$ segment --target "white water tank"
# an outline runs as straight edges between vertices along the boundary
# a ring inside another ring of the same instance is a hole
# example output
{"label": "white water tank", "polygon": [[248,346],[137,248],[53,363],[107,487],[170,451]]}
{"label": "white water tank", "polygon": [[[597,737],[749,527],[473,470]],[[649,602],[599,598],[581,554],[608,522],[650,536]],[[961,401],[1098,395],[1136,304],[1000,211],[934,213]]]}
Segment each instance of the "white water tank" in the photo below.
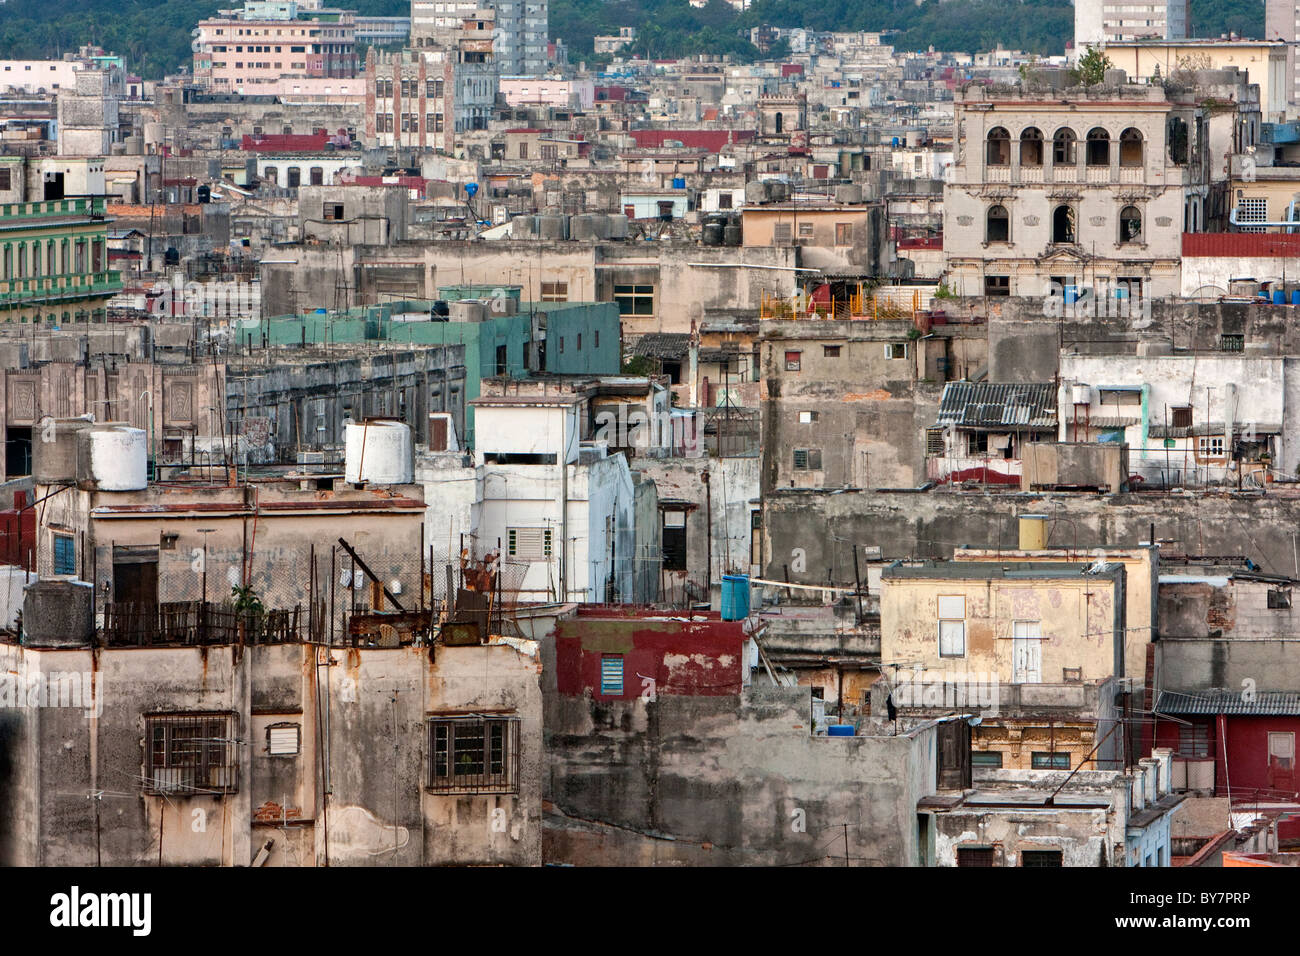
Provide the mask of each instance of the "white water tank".
{"label": "white water tank", "polygon": [[1086,405],[1091,404],[1091,389],[1089,385],[1081,383],[1076,383],[1071,386],[1072,400],[1072,404],[1077,405]]}
{"label": "white water tank", "polygon": [[95,490],[116,492],[145,490],[148,485],[148,440],[145,430],[120,424],[103,424],[80,430],[77,435],[78,450],[77,461],[78,483]]}
{"label": "white water tank", "polygon": [[345,480],[352,484],[366,483],[377,484],[410,484],[413,480],[413,447],[411,429],[405,423],[394,421],[371,421],[367,422],[347,422],[345,429]]}

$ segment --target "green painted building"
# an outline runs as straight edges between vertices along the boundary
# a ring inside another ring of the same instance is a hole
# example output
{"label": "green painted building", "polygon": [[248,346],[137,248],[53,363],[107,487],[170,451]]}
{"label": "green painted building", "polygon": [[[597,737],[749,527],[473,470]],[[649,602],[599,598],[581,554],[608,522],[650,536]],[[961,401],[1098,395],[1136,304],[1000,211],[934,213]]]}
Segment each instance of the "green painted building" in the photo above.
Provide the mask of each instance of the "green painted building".
{"label": "green painted building", "polygon": [[[550,374],[619,375],[621,365],[620,318],[616,303],[517,302],[518,311],[513,314],[494,313],[485,307],[480,321],[441,321],[430,318],[434,302],[421,300],[396,301],[337,313],[323,312],[263,318],[260,322],[238,327],[239,343],[246,347],[289,345],[329,346],[381,342],[418,345],[463,345],[465,352],[465,402],[481,396],[483,379],[495,377],[526,378],[536,369]],[[473,447],[474,409],[466,405],[466,443]],[[469,298],[449,289],[439,291],[449,303]],[[484,294],[480,299],[489,305],[492,299]]]}
{"label": "green painted building", "polygon": [[85,196],[0,205],[0,321],[55,323],[75,321],[107,321],[107,301],[122,289],[121,275],[108,267],[107,222],[104,196]]}

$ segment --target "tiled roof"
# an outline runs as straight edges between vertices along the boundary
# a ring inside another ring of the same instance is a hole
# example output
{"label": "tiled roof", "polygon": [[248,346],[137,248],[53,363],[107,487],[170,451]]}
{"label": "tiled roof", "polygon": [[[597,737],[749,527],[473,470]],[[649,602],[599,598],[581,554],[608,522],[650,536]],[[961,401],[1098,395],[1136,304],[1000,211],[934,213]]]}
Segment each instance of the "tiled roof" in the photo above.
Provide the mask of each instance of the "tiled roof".
{"label": "tiled roof", "polygon": [[1191,693],[1165,691],[1161,692],[1155,709],[1157,713],[1185,715],[1216,715],[1220,714],[1256,716],[1300,716],[1300,692],[1257,692],[1248,695],[1240,691],[1210,690]]}
{"label": "tiled roof", "polygon": [[680,359],[689,352],[690,337],[689,333],[646,333],[639,338],[634,348],[634,355],[662,359]]}
{"label": "tiled roof", "polygon": [[1015,427],[1055,428],[1057,420],[1056,405],[1056,387],[1051,384],[996,384],[984,382],[953,382],[945,385],[937,424],[979,428]]}

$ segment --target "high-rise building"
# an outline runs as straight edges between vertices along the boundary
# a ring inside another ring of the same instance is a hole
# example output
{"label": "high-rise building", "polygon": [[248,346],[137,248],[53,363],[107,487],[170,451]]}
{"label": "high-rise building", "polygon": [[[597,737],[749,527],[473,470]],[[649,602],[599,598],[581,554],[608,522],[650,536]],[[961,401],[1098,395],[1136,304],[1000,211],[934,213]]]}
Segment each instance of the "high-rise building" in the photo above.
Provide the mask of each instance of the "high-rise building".
{"label": "high-rise building", "polygon": [[221,92],[256,92],[259,84],[275,84],[285,77],[348,78],[356,76],[359,64],[355,46],[355,19],[352,12],[285,0],[249,0],[242,10],[219,10],[220,17],[201,21],[194,32],[194,77],[199,83]]}
{"label": "high-rise building", "polygon": [[1079,55],[1088,46],[1102,46],[1105,42],[1144,39],[1182,39],[1188,37],[1190,0],[1076,0],[1074,46],[1075,56]]}
{"label": "high-rise building", "polygon": [[487,0],[481,3],[470,0],[411,0],[411,43],[414,48],[439,44],[438,37],[450,31],[459,29],[465,18],[474,16],[476,10],[487,9],[495,12],[494,52],[500,74],[504,76],[535,76],[547,73],[548,15],[548,0]]}
{"label": "high-rise building", "polygon": [[1300,3],[1295,0],[1265,0],[1265,40],[1282,40],[1287,42],[1286,65],[1286,87],[1288,104],[1300,103],[1300,97],[1297,93],[1296,58],[1295,42],[1300,35]]}

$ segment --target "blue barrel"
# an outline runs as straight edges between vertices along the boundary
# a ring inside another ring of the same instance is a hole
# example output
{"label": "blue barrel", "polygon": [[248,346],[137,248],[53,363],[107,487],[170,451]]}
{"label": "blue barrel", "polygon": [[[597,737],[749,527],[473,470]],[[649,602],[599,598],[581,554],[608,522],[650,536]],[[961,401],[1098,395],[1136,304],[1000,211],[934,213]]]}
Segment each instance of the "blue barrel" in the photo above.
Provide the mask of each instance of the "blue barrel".
{"label": "blue barrel", "polygon": [[750,598],[749,580],[747,575],[723,575],[721,585],[721,616],[723,620],[741,620],[749,616]]}
{"label": "blue barrel", "polygon": [[835,724],[828,726],[828,736],[839,737],[850,737],[855,736],[855,729],[853,724]]}
{"label": "blue barrel", "polygon": [[1281,289],[1277,289],[1273,291],[1273,304],[1284,305],[1286,301],[1285,291]]}
{"label": "blue barrel", "polygon": [[673,189],[685,189],[686,181],[684,177],[675,177],[672,181],[672,185]]}
{"label": "blue barrel", "polygon": [[1300,289],[1292,290],[1291,297],[1291,305],[1300,305]]}
{"label": "blue barrel", "polygon": [[1067,304],[1074,304],[1077,300],[1077,287],[1070,285],[1064,287],[1064,302]]}

